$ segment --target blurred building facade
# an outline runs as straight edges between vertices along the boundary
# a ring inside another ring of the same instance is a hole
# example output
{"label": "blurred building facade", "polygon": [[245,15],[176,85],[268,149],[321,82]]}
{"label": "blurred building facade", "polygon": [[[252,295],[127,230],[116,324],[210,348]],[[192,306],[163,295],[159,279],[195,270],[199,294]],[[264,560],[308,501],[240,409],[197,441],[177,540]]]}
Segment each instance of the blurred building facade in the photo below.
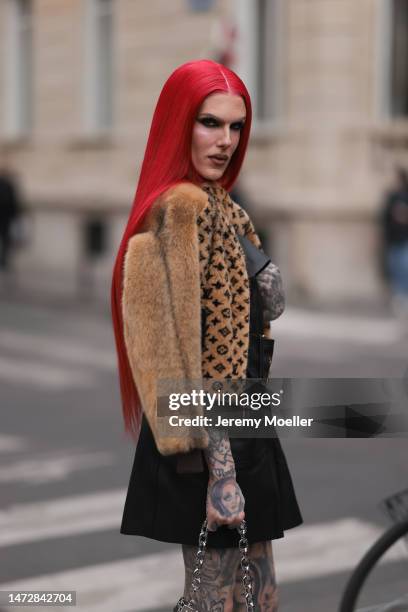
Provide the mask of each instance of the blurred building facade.
{"label": "blurred building facade", "polygon": [[108,300],[113,261],[130,209],[154,107],[162,85],[172,70],[185,61],[206,57],[223,60],[235,69],[250,89],[254,107],[254,122],[250,147],[240,183],[251,202],[255,224],[269,236],[268,249],[284,273],[287,293],[294,298],[322,302],[349,302],[382,299],[384,288],[379,269],[380,234],[377,220],[380,201],[396,163],[408,167],[408,4],[407,0],[160,0],[0,0],[0,39],[3,45],[0,69],[0,146],[8,151],[21,179],[31,221],[29,246],[18,257],[18,268],[24,283],[45,291],[96,293]]}

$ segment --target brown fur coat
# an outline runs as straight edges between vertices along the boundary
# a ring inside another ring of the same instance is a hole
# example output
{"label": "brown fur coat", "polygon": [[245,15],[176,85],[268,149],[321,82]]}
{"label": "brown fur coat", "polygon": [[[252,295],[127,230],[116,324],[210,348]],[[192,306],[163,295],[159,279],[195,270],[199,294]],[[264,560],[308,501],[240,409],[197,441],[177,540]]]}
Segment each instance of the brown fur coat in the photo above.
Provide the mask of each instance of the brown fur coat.
{"label": "brown fur coat", "polygon": [[[200,380],[204,377],[244,377],[247,365],[249,337],[249,285],[244,255],[235,234],[246,236],[256,247],[261,248],[261,243],[246,212],[230,198],[227,192],[217,184],[201,188],[191,183],[182,183],[168,190],[155,201],[142,223],[140,230],[129,241],[124,262],[124,280],[122,305],[125,343],[134,379],[146,418],[152,431],[159,452],[165,455],[206,448],[208,444],[208,435],[204,428],[177,427],[177,436],[164,435],[157,414],[157,384],[160,379],[184,380],[189,379]],[[205,349],[201,348],[202,321],[200,312],[203,306],[208,314]],[[191,416],[204,414],[201,406],[191,409]]]}

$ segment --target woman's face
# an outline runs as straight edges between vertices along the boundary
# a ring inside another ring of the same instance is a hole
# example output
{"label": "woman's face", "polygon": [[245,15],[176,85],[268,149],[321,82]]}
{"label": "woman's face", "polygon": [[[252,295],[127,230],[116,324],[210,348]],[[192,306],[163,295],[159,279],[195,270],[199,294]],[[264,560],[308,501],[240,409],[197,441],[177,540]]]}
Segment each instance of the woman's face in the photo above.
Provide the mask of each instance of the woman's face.
{"label": "woman's face", "polygon": [[232,483],[228,483],[230,484],[225,484],[222,490],[221,501],[224,508],[231,514],[238,512],[240,509],[241,498],[238,491],[236,486]]}
{"label": "woman's face", "polygon": [[200,108],[194,124],[192,138],[192,162],[196,171],[206,180],[215,181],[221,178],[224,173],[239,142],[240,136],[246,117],[246,110],[243,98],[238,95],[223,93],[213,93],[206,98]]}

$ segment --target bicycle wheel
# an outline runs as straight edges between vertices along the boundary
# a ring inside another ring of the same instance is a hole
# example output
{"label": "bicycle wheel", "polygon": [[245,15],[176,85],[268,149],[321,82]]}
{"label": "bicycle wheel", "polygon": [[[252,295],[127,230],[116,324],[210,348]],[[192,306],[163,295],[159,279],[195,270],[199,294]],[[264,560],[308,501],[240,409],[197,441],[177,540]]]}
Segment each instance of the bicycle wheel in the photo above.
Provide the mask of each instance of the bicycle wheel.
{"label": "bicycle wheel", "polygon": [[374,567],[384,554],[400,539],[408,534],[408,518],[388,529],[374,544],[363,557],[353,572],[345,588],[338,612],[355,612],[358,598],[363,586]]}

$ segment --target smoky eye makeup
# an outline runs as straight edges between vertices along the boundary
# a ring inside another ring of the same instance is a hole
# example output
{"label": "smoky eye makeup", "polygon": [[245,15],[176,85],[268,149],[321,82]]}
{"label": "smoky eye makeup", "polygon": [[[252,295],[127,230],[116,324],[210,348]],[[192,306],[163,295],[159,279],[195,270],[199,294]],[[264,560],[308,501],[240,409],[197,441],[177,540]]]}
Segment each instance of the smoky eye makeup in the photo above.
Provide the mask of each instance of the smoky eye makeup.
{"label": "smoky eye makeup", "polygon": [[[197,120],[203,125],[207,127],[219,127],[222,123],[217,119],[213,117],[209,116],[202,116],[204,117],[199,117]],[[245,122],[246,121],[239,121],[231,124],[231,129],[238,131],[242,130],[244,126]]]}

